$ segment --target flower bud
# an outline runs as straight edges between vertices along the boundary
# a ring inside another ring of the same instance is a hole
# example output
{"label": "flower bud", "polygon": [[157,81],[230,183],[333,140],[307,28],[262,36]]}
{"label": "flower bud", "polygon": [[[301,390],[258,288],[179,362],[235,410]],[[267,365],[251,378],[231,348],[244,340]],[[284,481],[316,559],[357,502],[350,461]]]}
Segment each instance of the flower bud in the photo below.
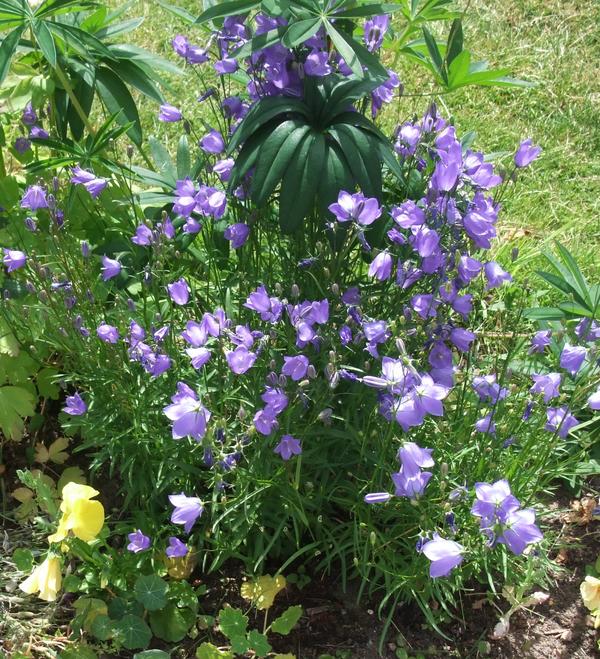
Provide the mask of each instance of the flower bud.
{"label": "flower bud", "polygon": [[317,373],[315,368],[312,364],[308,367],[307,371],[307,375],[309,379],[314,379],[317,377]]}
{"label": "flower bud", "polygon": [[298,285],[294,283],[291,287],[291,297],[294,298],[298,298],[300,294],[300,290]]}
{"label": "flower bud", "polygon": [[340,292],[340,289],[339,284],[335,283],[334,282],[331,286],[331,290],[332,292],[335,296],[339,296]]}

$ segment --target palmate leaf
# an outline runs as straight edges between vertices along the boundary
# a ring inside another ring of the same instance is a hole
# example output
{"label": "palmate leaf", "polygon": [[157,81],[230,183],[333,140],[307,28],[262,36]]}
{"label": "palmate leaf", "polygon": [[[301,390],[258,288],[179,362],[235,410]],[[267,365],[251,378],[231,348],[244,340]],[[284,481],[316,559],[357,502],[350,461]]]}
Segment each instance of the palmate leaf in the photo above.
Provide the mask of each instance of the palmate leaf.
{"label": "palmate leaf", "polygon": [[331,76],[321,80],[314,78],[305,78],[304,101],[279,97],[262,98],[248,113],[234,134],[229,153],[241,145],[229,183],[231,189],[237,188],[254,167],[249,197],[258,207],[266,204],[274,191],[280,184],[279,207],[280,225],[284,233],[291,233],[299,229],[303,219],[316,207],[321,215],[327,212],[327,207],[336,199],[341,189],[353,190],[358,186],[368,196],[380,196],[382,187],[382,167],[384,163],[395,176],[402,178],[403,173],[387,139],[372,122],[358,112],[348,110],[352,103],[369,93],[377,83],[371,80],[346,80]]}
{"label": "palmate leaf", "polygon": [[286,97],[267,97],[257,102],[249,111],[234,133],[230,142],[228,149],[228,154],[233,153],[237,147],[262,126],[279,115],[285,115],[292,113],[308,117],[308,109],[302,101]]}
{"label": "palmate leaf", "polygon": [[320,133],[310,132],[304,137],[303,141],[296,151],[284,176],[280,194],[279,217],[281,229],[285,233],[294,233],[300,226],[303,219],[313,208],[322,170],[326,148],[324,136]]}
{"label": "palmate leaf", "polygon": [[35,411],[35,397],[30,391],[22,387],[14,386],[5,386],[0,388],[0,429],[7,438],[14,439],[20,439],[24,429],[24,418],[33,415]]}
{"label": "palmate leaf", "polygon": [[290,119],[277,126],[274,131],[270,134],[261,147],[255,171],[252,180],[251,194],[254,201],[258,206],[264,205],[285,172],[300,142],[310,129],[306,124],[302,124],[299,120]]}
{"label": "palmate leaf", "polygon": [[291,24],[280,41],[288,48],[293,48],[303,43],[317,33],[322,24],[321,19],[319,18],[310,18],[294,22]]}
{"label": "palmate leaf", "polygon": [[[329,134],[335,139],[345,156],[353,176],[363,193],[369,196],[374,196],[378,197],[381,193],[381,167],[368,139],[359,128],[341,124],[329,130]],[[366,165],[363,154],[371,159],[375,159],[376,167],[372,168]],[[357,139],[361,144],[361,149],[357,144]],[[374,181],[370,175],[373,174]]]}
{"label": "palmate leaf", "polygon": [[33,23],[32,28],[34,36],[45,58],[52,67],[56,67],[57,61],[57,52],[53,37],[45,21],[38,20]]}

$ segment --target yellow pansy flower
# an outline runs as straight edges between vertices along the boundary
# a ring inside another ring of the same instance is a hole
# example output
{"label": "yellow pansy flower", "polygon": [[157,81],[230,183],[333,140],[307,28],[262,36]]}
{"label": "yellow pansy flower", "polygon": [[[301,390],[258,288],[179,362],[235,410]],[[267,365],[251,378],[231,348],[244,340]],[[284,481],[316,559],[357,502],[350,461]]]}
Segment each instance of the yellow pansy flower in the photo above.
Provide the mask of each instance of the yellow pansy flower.
{"label": "yellow pansy flower", "polygon": [[99,533],[104,523],[104,508],[100,502],[89,500],[100,493],[92,487],[73,482],[64,485],[62,492],[63,499],[60,508],[63,513],[56,532],[48,538],[49,542],[59,542],[65,538],[71,530],[77,538],[87,542],[93,540]]}
{"label": "yellow pansy flower", "polygon": [[580,588],[581,595],[585,606],[591,611],[595,611],[600,609],[600,579],[592,576],[586,576],[585,580],[581,583]]}
{"label": "yellow pansy flower", "polygon": [[269,574],[256,578],[253,582],[248,582],[242,585],[241,590],[242,597],[251,601],[255,605],[257,609],[262,610],[270,608],[273,604],[275,596],[286,587],[286,581],[284,576],[278,575],[272,578]]}
{"label": "yellow pansy flower", "polygon": [[62,582],[61,567],[60,560],[54,556],[49,556],[38,566],[34,570],[28,578],[19,585],[20,590],[28,594],[32,594],[39,591],[39,598],[46,601],[55,601]]}

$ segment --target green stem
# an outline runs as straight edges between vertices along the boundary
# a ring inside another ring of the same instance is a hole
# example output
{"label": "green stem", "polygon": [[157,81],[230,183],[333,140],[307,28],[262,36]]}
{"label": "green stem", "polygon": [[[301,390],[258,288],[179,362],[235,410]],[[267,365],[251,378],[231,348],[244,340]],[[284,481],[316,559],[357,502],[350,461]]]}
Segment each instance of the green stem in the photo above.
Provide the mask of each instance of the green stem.
{"label": "green stem", "polygon": [[95,131],[94,127],[90,124],[89,118],[83,109],[77,98],[71,85],[67,77],[58,64],[54,68],[54,69],[60,82],[63,86],[72,104],[85,126],[89,134],[94,135]]}

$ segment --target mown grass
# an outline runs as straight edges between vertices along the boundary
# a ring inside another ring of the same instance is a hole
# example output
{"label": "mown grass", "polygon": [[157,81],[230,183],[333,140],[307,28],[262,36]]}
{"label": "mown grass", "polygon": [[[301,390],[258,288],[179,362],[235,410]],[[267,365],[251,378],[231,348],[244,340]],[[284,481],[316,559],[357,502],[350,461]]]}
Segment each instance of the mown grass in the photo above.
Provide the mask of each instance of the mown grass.
{"label": "mown grass", "polygon": [[[476,59],[488,59],[492,65],[510,68],[513,76],[537,83],[533,89],[510,89],[473,87],[444,95],[436,94],[426,71],[402,58],[397,69],[406,91],[398,105],[387,110],[386,124],[410,118],[423,112],[429,103],[435,101],[443,114],[451,116],[460,134],[473,129],[477,134],[475,146],[485,152],[512,152],[521,139],[530,137],[544,148],[543,156],[526,173],[504,201],[498,250],[504,260],[515,245],[520,248],[520,257],[512,266],[512,273],[529,272],[538,263],[541,247],[556,239],[567,244],[592,279],[600,278],[600,114],[600,86],[596,66],[600,58],[600,5],[594,0],[513,0],[507,3],[490,3],[483,0],[456,3],[458,7],[467,10],[464,19],[465,43]],[[203,40],[201,28],[187,25],[151,0],[137,5],[132,11],[145,14],[146,21],[131,37],[135,42],[172,59],[170,41],[176,33],[185,33],[196,43]],[[200,86],[192,74],[188,72],[172,81],[172,103],[189,105],[200,92]],[[168,136],[170,131],[157,123],[155,105],[143,103],[143,120],[148,133],[158,132]],[[441,29],[448,31],[449,25],[442,23]],[[185,5],[190,12],[201,10]]]}

